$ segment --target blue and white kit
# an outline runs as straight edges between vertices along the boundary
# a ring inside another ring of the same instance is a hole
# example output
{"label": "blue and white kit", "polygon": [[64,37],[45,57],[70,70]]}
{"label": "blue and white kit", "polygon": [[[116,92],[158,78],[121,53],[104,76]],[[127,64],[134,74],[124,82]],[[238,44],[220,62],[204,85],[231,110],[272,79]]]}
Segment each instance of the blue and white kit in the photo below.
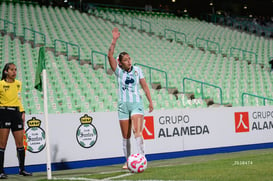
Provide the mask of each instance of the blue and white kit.
{"label": "blue and white kit", "polygon": [[144,115],[144,110],[142,98],[139,90],[141,86],[140,83],[140,79],[144,78],[142,71],[139,67],[135,66],[131,66],[131,71],[128,72],[122,69],[118,66],[117,67],[115,71],[115,74],[117,78],[119,90],[119,104],[118,108],[119,120],[125,120],[129,119],[131,115],[137,114],[141,114]]}

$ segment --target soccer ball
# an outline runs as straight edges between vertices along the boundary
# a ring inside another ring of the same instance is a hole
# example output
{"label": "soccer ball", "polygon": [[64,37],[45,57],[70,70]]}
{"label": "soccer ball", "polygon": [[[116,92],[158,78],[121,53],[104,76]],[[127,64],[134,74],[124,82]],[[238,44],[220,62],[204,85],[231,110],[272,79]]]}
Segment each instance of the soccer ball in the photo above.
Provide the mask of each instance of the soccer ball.
{"label": "soccer ball", "polygon": [[144,156],[140,154],[133,154],[129,156],[127,160],[127,163],[129,171],[133,173],[140,173],[144,171],[147,167],[147,161],[145,157],[146,156]]}

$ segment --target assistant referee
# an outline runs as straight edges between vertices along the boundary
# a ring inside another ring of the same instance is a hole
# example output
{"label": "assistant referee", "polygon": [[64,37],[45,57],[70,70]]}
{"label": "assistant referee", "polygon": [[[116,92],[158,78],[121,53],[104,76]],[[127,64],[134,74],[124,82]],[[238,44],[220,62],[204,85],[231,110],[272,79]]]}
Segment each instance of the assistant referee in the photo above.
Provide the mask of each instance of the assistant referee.
{"label": "assistant referee", "polygon": [[11,130],[14,137],[17,150],[17,155],[19,162],[19,175],[28,176],[33,176],[25,170],[25,151],[23,143],[25,114],[23,106],[21,102],[21,92],[22,84],[20,80],[16,80],[17,69],[15,63],[7,63],[4,67],[2,73],[2,77],[0,83],[0,142],[0,179],[4,179],[8,178],[4,171],[4,155],[10,131]]}

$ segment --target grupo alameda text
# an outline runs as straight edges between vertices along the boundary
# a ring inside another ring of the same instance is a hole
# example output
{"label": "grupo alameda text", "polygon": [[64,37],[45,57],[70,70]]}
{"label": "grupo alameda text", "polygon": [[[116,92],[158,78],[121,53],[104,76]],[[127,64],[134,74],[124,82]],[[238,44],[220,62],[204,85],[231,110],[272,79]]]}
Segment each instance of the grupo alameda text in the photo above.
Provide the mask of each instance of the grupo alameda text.
{"label": "grupo alameda text", "polygon": [[178,115],[176,116],[160,116],[158,121],[159,121],[160,126],[161,125],[165,127],[160,128],[158,134],[158,138],[163,137],[171,137],[187,135],[197,135],[210,134],[209,129],[207,125],[192,125],[191,123],[190,116],[188,115]]}
{"label": "grupo alameda text", "polygon": [[252,113],[252,118],[253,120],[252,127],[251,127],[253,131],[255,130],[259,131],[260,130],[266,130],[273,129],[273,111],[262,111],[264,112],[258,111],[256,111]]}

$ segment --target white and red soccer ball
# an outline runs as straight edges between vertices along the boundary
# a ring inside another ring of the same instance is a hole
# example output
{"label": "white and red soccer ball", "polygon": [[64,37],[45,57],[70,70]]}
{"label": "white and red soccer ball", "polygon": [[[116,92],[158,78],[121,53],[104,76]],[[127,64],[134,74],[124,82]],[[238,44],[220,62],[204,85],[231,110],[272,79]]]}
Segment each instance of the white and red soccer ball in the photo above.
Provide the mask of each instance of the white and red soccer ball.
{"label": "white and red soccer ball", "polygon": [[130,172],[135,173],[140,173],[144,171],[147,167],[147,160],[144,155],[138,154],[133,154],[129,156],[127,160],[127,165]]}

